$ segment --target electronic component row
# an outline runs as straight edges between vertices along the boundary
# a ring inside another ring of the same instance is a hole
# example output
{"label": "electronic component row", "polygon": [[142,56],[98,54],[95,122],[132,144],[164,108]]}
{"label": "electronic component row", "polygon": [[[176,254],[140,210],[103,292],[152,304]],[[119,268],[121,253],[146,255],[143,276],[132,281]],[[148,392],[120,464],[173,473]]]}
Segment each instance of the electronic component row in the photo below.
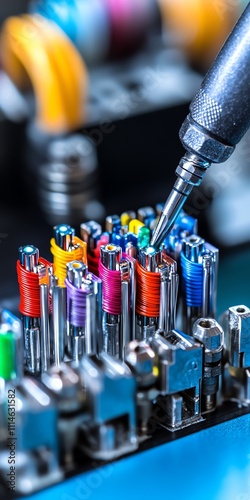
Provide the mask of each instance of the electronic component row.
{"label": "electronic component row", "polygon": [[52,258],[50,262],[40,256],[38,248],[33,245],[20,246],[16,266],[20,295],[20,317],[5,309],[0,313],[0,473],[7,489],[11,490],[10,459],[18,479],[15,490],[20,494],[27,494],[59,482],[84,461],[109,461],[139,449],[141,443],[150,438],[159,427],[171,433],[206,420],[206,415],[218,409],[227,401],[238,401],[247,407],[250,403],[250,309],[243,305],[230,307],[219,322],[216,318],[216,296],[218,265],[218,250],[199,236],[197,221],[182,211],[170,234],[158,251],[149,245],[150,238],[161,209],[160,205],[155,208],[147,207],[107,217],[105,230],[94,220],[82,223],[77,236],[74,228],[66,224],[54,227],[50,245]]}

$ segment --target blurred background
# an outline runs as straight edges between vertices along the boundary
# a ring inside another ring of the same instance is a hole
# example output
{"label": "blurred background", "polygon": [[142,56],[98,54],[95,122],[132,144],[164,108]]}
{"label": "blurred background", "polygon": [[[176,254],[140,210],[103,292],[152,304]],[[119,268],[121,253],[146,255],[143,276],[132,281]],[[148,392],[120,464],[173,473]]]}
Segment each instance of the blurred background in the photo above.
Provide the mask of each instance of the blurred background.
{"label": "blurred background", "polygon": [[[106,216],[147,206],[155,208],[157,204],[165,201],[175,179],[174,171],[184,151],[179,139],[179,129],[188,112],[188,106],[210,65],[247,3],[239,0],[50,0],[8,0],[0,5],[0,156],[1,178],[0,215],[0,253],[2,257],[0,299],[6,307],[11,307],[18,294],[15,265],[19,246],[29,244],[37,245],[43,258],[50,259],[50,241],[53,225],[60,223],[73,224],[77,233],[81,222],[94,219],[104,225]],[[248,214],[250,195],[250,138],[248,132],[229,160],[221,165],[212,165],[200,187],[195,189],[185,207],[186,212],[198,219],[200,235],[227,253],[241,247],[248,248],[250,237],[250,220]]]}

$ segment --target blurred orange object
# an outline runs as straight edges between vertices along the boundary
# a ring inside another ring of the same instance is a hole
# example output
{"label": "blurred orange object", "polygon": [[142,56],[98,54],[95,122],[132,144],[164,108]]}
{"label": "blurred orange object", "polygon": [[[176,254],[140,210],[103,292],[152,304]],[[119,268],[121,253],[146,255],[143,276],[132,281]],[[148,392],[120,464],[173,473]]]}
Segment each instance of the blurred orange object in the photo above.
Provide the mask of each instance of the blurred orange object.
{"label": "blurred orange object", "polygon": [[84,124],[88,91],[88,75],[86,66],[77,50],[71,41],[57,25],[39,15],[23,15],[21,16],[8,18],[3,25],[0,36],[0,56],[2,68],[18,88],[23,91],[29,87],[33,88],[36,104],[36,120],[38,127],[49,133],[62,133],[71,131],[78,128]]}
{"label": "blurred orange object", "polygon": [[203,70],[207,70],[213,61],[240,14],[240,2],[234,2],[235,6],[229,5],[227,0],[214,1],[210,0],[158,0],[160,10],[162,18],[163,28],[168,42],[178,48],[183,49],[192,64],[198,65]]}

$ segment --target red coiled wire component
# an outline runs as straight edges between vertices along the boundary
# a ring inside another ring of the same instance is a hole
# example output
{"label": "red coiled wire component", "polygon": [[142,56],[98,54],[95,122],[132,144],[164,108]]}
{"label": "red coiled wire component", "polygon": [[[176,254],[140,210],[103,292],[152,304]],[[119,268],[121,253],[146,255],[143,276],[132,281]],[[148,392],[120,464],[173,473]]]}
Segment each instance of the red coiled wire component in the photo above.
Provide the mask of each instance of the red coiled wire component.
{"label": "red coiled wire component", "polygon": [[[40,284],[49,284],[49,279],[48,268],[52,268],[52,264],[45,259],[39,257],[39,264],[43,264],[45,267],[47,272],[45,274],[39,275],[39,273],[35,273],[27,270],[22,266],[18,259],[16,266],[20,294],[20,298],[19,309],[22,314],[33,318],[37,318],[41,317],[40,300]],[[49,305],[50,313],[51,311],[51,300]]]}
{"label": "red coiled wire component", "polygon": [[136,267],[136,313],[143,316],[150,317],[154,318],[159,316],[160,312],[160,282],[161,278],[160,274],[156,272],[152,272],[145,270],[141,264],[137,260]]}

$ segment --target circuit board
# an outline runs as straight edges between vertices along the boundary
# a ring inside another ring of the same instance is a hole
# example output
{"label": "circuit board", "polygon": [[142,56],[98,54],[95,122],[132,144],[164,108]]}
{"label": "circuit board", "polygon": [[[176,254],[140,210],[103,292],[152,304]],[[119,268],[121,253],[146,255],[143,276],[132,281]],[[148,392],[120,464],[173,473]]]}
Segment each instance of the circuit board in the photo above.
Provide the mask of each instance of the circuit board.
{"label": "circuit board", "polygon": [[[198,452],[200,446],[210,449],[212,439],[216,450],[222,437],[230,452],[230,463],[225,462],[225,481],[232,465],[232,448],[239,446],[243,448],[236,461],[245,463],[240,468],[242,487],[238,495],[247,495],[249,447],[249,413],[248,360],[249,350],[248,307],[242,303],[247,294],[239,295],[241,303],[232,306],[232,297],[220,297],[224,290],[225,267],[221,278],[219,262],[219,250],[199,235],[198,221],[183,212],[160,250],[154,250],[149,243],[160,205],[106,217],[105,229],[93,220],[81,224],[78,237],[75,229],[66,224],[54,226],[50,242],[51,262],[40,257],[38,248],[32,245],[20,246],[16,266],[20,292],[19,315],[3,308],[1,314],[1,374],[5,398],[1,408],[2,430],[6,430],[1,443],[1,484],[4,499],[15,498],[37,499],[52,496],[65,499],[96,498],[109,488],[113,491],[123,472],[147,460],[153,465],[163,453],[168,463],[165,473],[173,480],[177,457],[181,467],[187,449],[194,447],[189,456]],[[158,313],[138,309],[138,297],[148,305],[145,284],[151,278],[149,289],[156,286],[154,296],[159,294]],[[111,306],[116,297],[124,304],[123,276],[129,285],[125,292],[127,308],[113,310]],[[39,296],[40,309],[33,311],[36,292]],[[88,311],[83,317],[75,308],[80,299],[80,310]],[[115,286],[116,292],[111,301],[108,294]],[[243,252],[242,267],[249,256]],[[206,498],[224,498],[224,494]],[[39,426],[39,433],[30,430]],[[236,428],[239,441],[234,439]],[[145,280],[140,281],[142,272]]]}

